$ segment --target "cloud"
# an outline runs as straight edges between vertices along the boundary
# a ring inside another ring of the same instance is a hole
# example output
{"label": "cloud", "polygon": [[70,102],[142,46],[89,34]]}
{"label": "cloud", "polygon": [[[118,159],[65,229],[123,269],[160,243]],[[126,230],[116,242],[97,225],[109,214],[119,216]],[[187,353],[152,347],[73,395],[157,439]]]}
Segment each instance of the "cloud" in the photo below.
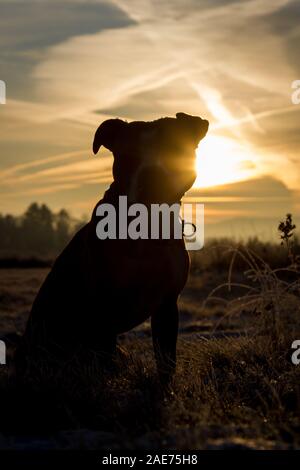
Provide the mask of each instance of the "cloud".
{"label": "cloud", "polygon": [[[1,62],[4,66],[8,90],[8,103],[2,111],[6,121],[0,131],[1,141],[2,171],[11,171],[23,192],[26,182],[40,180],[41,191],[45,180],[50,177],[49,194],[59,187],[64,193],[61,203],[77,189],[89,201],[93,184],[107,184],[107,173],[100,165],[93,179],[88,162],[81,175],[76,162],[60,159],[61,155],[89,148],[95,128],[101,120],[114,115],[129,119],[153,119],[159,115],[174,114],[179,110],[208,117],[211,122],[210,134],[238,139],[247,151],[255,154],[257,175],[270,174],[283,179],[286,184],[296,188],[300,181],[300,173],[297,158],[298,111],[290,102],[290,85],[299,71],[299,55],[297,49],[299,3],[292,0],[248,0],[244,1],[180,0],[157,0],[63,1],[1,1],[0,36],[2,43]],[[42,161],[51,157],[43,171],[37,169],[31,160]],[[61,188],[63,176],[75,188]],[[16,172],[12,167],[20,164],[30,165]],[[86,188],[88,181],[92,181],[88,192]]]}
{"label": "cloud", "polygon": [[[79,161],[68,163],[69,159],[81,158],[83,155],[82,151],[43,159],[25,164],[20,164],[0,172],[0,178],[2,189],[11,188],[14,198],[18,192],[18,188],[22,186],[23,190],[27,187],[27,191],[32,191],[34,185],[37,191],[39,187],[43,191],[46,184],[50,193],[50,187],[54,193],[62,183],[73,183],[78,187],[82,184],[98,181],[108,184],[112,179],[111,166],[112,168],[112,158],[108,157],[85,159],[80,159]],[[55,166],[48,168],[40,168],[50,163],[55,164],[59,162],[60,166]],[[28,169],[34,169],[35,171],[28,172]]]}
{"label": "cloud", "polygon": [[[277,0],[271,3],[259,0],[249,0],[245,2],[215,2],[209,6],[207,2],[190,1],[183,6],[182,2],[130,1],[125,2],[115,0],[114,4],[136,23],[126,28],[118,28],[82,37],[74,37],[49,49],[44,59],[35,67],[33,75],[39,100],[55,104],[57,108],[70,110],[75,115],[89,109],[112,109],[123,104],[131,97],[170,84],[181,77],[185,82],[185,87],[194,89],[205,102],[217,122],[230,126],[247,108],[255,124],[255,114],[262,105],[255,100],[251,102],[244,96],[239,97],[239,89],[247,86],[252,89],[251,99],[259,91],[261,96],[265,94],[264,110],[284,106],[290,95],[289,85],[293,73],[287,60],[280,35],[274,34],[267,20],[289,4],[288,0]],[[274,73],[275,64],[280,64],[280,74]],[[273,98],[267,102],[270,94]]]}
{"label": "cloud", "polygon": [[124,28],[134,23],[125,13],[115,5],[105,1],[65,0],[13,0],[2,0],[0,3],[1,7],[0,26],[1,58],[3,79],[9,84],[10,90],[16,98],[32,97],[33,87],[31,72],[32,68],[44,58],[46,49],[57,44],[62,43],[72,37],[95,33],[105,29]]}

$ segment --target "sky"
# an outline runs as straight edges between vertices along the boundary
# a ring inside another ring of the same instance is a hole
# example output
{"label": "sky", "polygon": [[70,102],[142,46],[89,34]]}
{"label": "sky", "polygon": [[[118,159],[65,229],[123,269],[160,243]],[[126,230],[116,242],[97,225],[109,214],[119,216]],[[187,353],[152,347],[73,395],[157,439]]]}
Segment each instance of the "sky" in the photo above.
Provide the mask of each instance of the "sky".
{"label": "sky", "polygon": [[201,116],[211,121],[208,137],[199,145],[197,162],[198,178],[190,196],[199,197],[206,201],[206,219],[209,224],[221,224],[227,220],[277,218],[289,211],[300,215],[299,117],[300,106],[292,103],[292,83],[300,78],[300,2],[296,0],[132,0],[0,0],[0,79],[6,83],[6,104],[0,104],[0,212],[21,214],[31,201],[45,202],[55,211],[65,206],[75,216],[89,213],[111,181],[112,158],[107,151],[101,151],[99,157],[92,157],[91,146],[95,130],[102,121],[113,116],[129,120],[150,120],[165,116],[173,116],[179,111]]}

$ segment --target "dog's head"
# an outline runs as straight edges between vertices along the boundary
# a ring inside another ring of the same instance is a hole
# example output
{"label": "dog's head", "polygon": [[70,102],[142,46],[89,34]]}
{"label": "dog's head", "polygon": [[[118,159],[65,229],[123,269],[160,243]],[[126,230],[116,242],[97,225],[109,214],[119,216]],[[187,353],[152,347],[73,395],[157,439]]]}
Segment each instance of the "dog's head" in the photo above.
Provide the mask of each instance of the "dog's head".
{"label": "dog's head", "polygon": [[120,119],[108,119],[100,125],[96,132],[93,145],[93,150],[96,155],[102,144],[114,154],[113,174],[115,183],[119,186],[120,194],[126,194],[130,202],[151,203],[172,203],[180,200],[183,195],[192,185],[196,178],[195,161],[195,151],[200,140],[206,135],[209,125],[208,121],[195,116],[191,116],[184,113],[177,113],[175,118],[163,118],[150,122],[137,121],[128,123]]}

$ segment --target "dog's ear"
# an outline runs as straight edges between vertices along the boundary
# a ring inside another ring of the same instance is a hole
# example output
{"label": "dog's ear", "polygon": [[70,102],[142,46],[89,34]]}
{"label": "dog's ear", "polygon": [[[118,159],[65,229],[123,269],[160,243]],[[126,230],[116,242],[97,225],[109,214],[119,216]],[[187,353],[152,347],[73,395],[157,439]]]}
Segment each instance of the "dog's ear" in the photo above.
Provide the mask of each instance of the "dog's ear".
{"label": "dog's ear", "polygon": [[93,144],[93,153],[96,155],[102,145],[109,150],[113,152],[115,144],[120,136],[121,131],[127,126],[126,122],[120,119],[108,119],[101,124],[98,128],[95,134]]}

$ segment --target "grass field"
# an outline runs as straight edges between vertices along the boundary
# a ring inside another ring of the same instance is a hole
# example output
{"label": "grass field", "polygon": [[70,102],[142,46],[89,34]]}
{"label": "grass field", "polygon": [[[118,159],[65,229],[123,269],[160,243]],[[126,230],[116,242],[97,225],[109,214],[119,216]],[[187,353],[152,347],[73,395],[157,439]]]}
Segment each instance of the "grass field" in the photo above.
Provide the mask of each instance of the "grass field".
{"label": "grass field", "polygon": [[[168,394],[162,391],[157,379],[152,350],[150,324],[146,323],[119,338],[119,353],[114,369],[103,371],[95,364],[75,370],[67,377],[62,368],[54,374],[44,371],[30,383],[30,387],[21,390],[9,379],[8,367],[0,366],[1,429],[0,448],[35,449],[75,448],[86,449],[117,448],[150,449],[158,448],[181,449],[215,449],[234,448],[279,449],[300,448],[300,366],[292,365],[291,358],[293,341],[300,338],[300,293],[299,270],[297,254],[291,260],[285,247],[260,243],[256,240],[242,247],[223,241],[211,243],[200,252],[193,253],[190,278],[180,300],[180,333],[178,343],[178,364],[176,377]],[[18,333],[22,333],[36,292],[48,272],[48,268],[13,269],[0,269],[0,333],[7,340],[9,358]]]}

